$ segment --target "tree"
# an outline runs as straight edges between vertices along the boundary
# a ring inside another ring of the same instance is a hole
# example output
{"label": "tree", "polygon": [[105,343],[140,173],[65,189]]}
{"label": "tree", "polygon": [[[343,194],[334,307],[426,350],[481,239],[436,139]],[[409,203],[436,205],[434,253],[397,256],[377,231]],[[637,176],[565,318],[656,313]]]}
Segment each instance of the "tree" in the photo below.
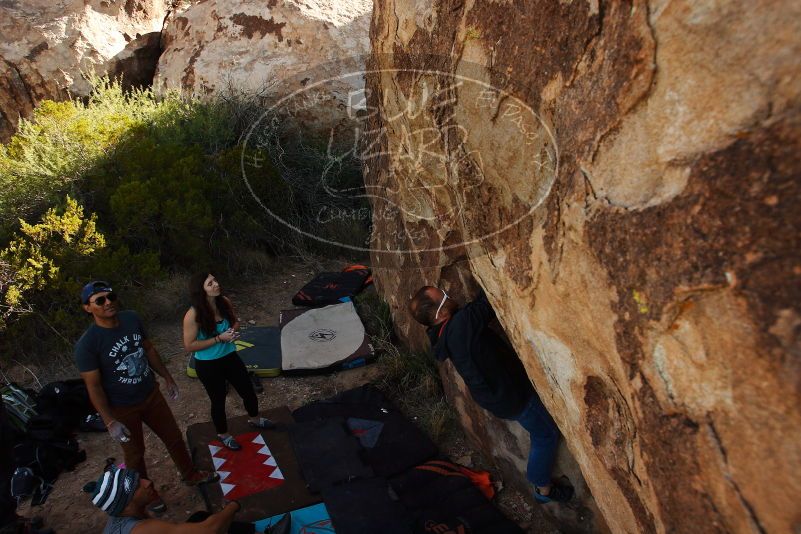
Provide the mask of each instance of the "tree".
{"label": "tree", "polygon": [[77,284],[71,276],[78,265],[85,263],[88,258],[106,246],[105,237],[96,228],[96,215],[85,216],[83,207],[67,195],[64,210],[52,208],[47,211],[38,224],[32,225],[20,219],[20,229],[6,248],[0,251],[0,295],[2,299],[2,310],[0,327],[4,327],[9,317],[15,314],[31,312],[30,298],[33,293],[48,289],[69,289]]}

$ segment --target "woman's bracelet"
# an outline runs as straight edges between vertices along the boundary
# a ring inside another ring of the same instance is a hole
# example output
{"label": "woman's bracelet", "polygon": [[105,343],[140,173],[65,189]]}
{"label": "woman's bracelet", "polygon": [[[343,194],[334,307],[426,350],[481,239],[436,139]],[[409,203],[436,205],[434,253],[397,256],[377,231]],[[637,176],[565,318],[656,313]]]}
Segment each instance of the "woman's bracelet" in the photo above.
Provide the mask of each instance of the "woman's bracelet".
{"label": "woman's bracelet", "polygon": [[218,344],[220,342],[219,337],[219,335],[214,336],[215,344]]}

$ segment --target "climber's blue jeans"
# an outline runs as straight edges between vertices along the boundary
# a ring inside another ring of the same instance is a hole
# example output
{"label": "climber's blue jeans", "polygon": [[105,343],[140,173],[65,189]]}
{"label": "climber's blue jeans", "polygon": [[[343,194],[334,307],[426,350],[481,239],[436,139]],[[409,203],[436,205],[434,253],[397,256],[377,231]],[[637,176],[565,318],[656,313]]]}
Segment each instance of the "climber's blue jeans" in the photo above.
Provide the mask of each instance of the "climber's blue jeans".
{"label": "climber's blue jeans", "polygon": [[537,395],[534,394],[520,415],[514,419],[522,425],[530,434],[531,445],[529,454],[527,470],[527,479],[536,486],[548,486],[551,482],[551,473],[557,450],[560,434],[558,428]]}

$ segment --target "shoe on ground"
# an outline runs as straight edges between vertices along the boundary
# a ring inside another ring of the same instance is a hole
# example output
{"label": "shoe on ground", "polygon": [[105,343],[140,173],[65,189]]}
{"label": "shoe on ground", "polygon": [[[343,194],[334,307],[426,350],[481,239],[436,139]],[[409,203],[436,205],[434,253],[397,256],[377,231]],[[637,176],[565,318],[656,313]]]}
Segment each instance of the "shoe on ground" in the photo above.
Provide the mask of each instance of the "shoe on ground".
{"label": "shoe on ground", "polygon": [[160,515],[166,512],[167,506],[157,493],[154,497],[146,507],[146,510],[150,513],[154,515]]}
{"label": "shoe on ground", "polygon": [[87,416],[79,425],[78,430],[82,432],[103,432],[108,431],[99,413],[95,413]]}
{"label": "shoe on ground", "polygon": [[218,473],[201,470],[194,470],[190,475],[183,480],[184,483],[189,486],[195,486],[219,481],[220,478]]}
{"label": "shoe on ground", "polygon": [[276,424],[270,420],[264,417],[260,417],[255,421],[249,421],[249,424],[254,427],[262,429],[272,429],[276,427]]}
{"label": "shoe on ground", "polygon": [[238,451],[242,449],[241,445],[237,442],[233,436],[229,435],[225,438],[220,438],[223,445],[227,448],[233,451]]}
{"label": "shoe on ground", "polygon": [[554,483],[551,487],[550,492],[546,495],[542,495],[537,487],[534,488],[534,496],[536,501],[542,504],[553,502],[566,502],[570,500],[574,493],[574,488],[569,485],[562,485]]}

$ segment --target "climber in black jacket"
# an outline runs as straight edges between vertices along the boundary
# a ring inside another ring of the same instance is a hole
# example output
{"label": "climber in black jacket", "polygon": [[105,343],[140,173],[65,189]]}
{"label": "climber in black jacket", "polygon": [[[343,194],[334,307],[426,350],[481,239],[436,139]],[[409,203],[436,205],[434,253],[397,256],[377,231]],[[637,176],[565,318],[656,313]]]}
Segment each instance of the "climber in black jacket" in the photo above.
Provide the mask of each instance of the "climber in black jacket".
{"label": "climber in black jacket", "polygon": [[572,498],[573,490],[571,486],[551,483],[551,472],[558,444],[559,430],[534,390],[522,364],[514,352],[488,325],[496,316],[483,290],[475,300],[461,308],[442,290],[432,286],[424,286],[418,290],[409,303],[409,310],[416,321],[428,327],[427,331],[436,359],[441,362],[449,358],[465,382],[475,402],[480,406],[499,418],[518,421],[530,434],[531,442],[526,478],[534,485],[534,496],[538,502],[545,503],[553,501],[563,502]]}

